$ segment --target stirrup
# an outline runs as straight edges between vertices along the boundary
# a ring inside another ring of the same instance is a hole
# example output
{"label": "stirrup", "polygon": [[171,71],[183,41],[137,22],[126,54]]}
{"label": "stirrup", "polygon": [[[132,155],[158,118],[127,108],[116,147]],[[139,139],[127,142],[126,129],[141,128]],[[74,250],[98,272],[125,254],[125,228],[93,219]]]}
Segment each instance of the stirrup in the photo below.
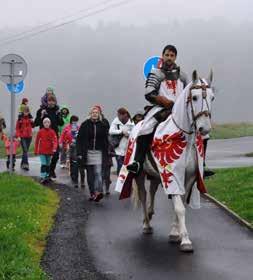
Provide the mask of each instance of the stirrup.
{"label": "stirrup", "polygon": [[135,162],[132,163],[127,166],[127,170],[132,173],[137,174],[139,173],[140,169],[140,163],[135,161]]}
{"label": "stirrup", "polygon": [[215,175],[215,172],[211,170],[206,170],[208,169],[204,170],[204,175],[203,173],[204,178],[205,178]]}

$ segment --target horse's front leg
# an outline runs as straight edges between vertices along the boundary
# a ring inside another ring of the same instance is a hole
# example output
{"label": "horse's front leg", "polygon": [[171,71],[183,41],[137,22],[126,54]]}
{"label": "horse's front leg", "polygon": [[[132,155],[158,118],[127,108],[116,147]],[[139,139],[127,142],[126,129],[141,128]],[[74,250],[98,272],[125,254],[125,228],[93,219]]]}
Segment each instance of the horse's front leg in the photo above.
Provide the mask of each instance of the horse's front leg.
{"label": "horse's front leg", "polygon": [[183,203],[182,199],[180,195],[173,195],[172,198],[174,209],[178,219],[179,231],[181,239],[180,250],[184,252],[193,252],[193,248],[191,240],[189,239],[189,235],[186,227],[185,220],[185,207]]}
{"label": "horse's front leg", "polygon": [[150,225],[150,221],[147,208],[147,194],[145,186],[145,177],[140,178],[136,179],[136,181],[138,188],[138,195],[141,202],[144,217],[143,222],[143,233],[146,234],[152,234],[153,232],[153,230],[151,226]]}
{"label": "horse's front leg", "polygon": [[150,198],[150,204],[148,208],[148,214],[149,220],[151,220],[153,215],[154,215],[155,212],[154,211],[155,193],[156,194],[158,187],[160,183],[160,180],[157,180],[153,179],[155,180],[151,180],[150,185],[150,192],[149,190]]}
{"label": "horse's front leg", "polygon": [[175,212],[174,210],[173,217],[174,215],[173,220],[171,227],[171,229],[169,235],[169,241],[172,243],[176,243],[181,242],[181,239],[179,227],[178,218]]}

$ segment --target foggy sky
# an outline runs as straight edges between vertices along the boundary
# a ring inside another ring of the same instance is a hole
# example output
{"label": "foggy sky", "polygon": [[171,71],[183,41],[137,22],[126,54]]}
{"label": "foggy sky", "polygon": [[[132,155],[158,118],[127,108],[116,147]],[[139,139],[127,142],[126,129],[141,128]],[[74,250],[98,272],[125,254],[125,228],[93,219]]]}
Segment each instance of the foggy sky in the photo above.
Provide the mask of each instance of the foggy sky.
{"label": "foggy sky", "polygon": [[[111,21],[118,21],[125,24],[144,24],[152,22],[163,22],[169,19],[176,19],[180,20],[194,18],[209,19],[215,17],[221,17],[230,20],[234,22],[244,20],[252,20],[253,1],[249,0],[185,0],[130,0],[127,4],[101,13],[81,21],[81,23],[95,24],[102,20],[106,22]],[[94,7],[107,1],[99,0],[48,0],[39,1],[29,0],[0,0],[1,10],[0,24],[1,28],[12,27],[32,26],[43,23],[66,16],[87,8]],[[110,1],[108,0],[108,3],[116,3],[120,0]]]}
{"label": "foggy sky", "polygon": [[[177,62],[190,78],[192,70],[197,69],[203,77],[207,76],[210,68],[214,68],[215,85],[218,90],[214,107],[213,120],[219,122],[253,121],[252,108],[253,99],[252,88],[253,58],[252,54],[253,44],[253,23],[249,15],[252,5],[250,1],[231,1],[223,0],[205,1],[201,0],[181,1],[168,1],[162,0],[152,1],[134,0],[127,5],[100,14],[92,18],[24,40],[0,47],[0,56],[10,53],[16,53],[22,55],[28,63],[28,73],[25,83],[25,92],[16,98],[19,103],[23,96],[29,97],[33,115],[39,107],[40,99],[47,86],[54,86],[60,104],[66,104],[70,106],[72,113],[76,113],[83,119],[92,105],[101,104],[107,117],[112,120],[118,107],[125,106],[133,113],[143,108],[146,103],[144,96],[144,81],[142,71],[143,64],[149,56],[160,54],[164,45],[171,43],[177,46],[179,53]],[[18,32],[24,31],[27,27],[47,22],[103,1],[60,0],[42,1],[25,0],[7,1],[0,0],[2,8],[6,8],[0,17],[1,29],[0,40]],[[0,82],[0,111],[9,119],[9,110],[10,96]],[[10,23],[10,13],[15,17],[14,23]],[[171,10],[176,11],[177,15],[172,15]],[[28,7],[24,9],[24,2]]]}

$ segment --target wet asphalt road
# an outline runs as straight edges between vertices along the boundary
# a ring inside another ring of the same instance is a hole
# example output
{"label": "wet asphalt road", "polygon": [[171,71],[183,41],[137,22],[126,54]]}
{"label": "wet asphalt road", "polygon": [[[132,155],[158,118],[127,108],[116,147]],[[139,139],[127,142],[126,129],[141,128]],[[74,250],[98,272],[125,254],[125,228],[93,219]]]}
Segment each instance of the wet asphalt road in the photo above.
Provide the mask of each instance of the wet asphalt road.
{"label": "wet asphalt road", "polygon": [[207,163],[208,167],[213,168],[225,168],[234,167],[253,166],[253,157],[246,157],[245,154],[253,152],[253,137],[243,137],[241,138],[221,140],[210,140],[208,145],[207,152]]}
{"label": "wet asphalt road", "polygon": [[142,235],[142,213],[141,209],[134,210],[130,200],[122,202],[118,200],[118,195],[114,194],[99,205],[93,205],[87,225],[87,238],[90,250],[95,260],[95,266],[101,271],[115,276],[119,279],[132,279],[136,280],[145,279],[158,279],[162,280],[173,279],[182,280],[199,279],[212,280],[217,279],[224,280],[241,279],[248,280],[252,279],[253,271],[252,261],[253,255],[253,234],[236,223],[220,209],[209,201],[203,200],[201,210],[189,210],[187,214],[187,226],[196,251],[192,254],[185,254],[180,252],[177,245],[168,243],[169,225],[172,221],[171,212],[171,203],[163,194],[161,189],[156,200],[155,215],[152,224],[154,231],[153,235]]}
{"label": "wet asphalt road", "polygon": [[[82,233],[86,243],[79,246],[82,250],[87,250],[89,255],[92,262],[92,266],[98,275],[104,275],[108,278],[119,279],[157,279],[161,280],[166,279],[185,279],[189,280],[194,279],[248,280],[252,279],[253,271],[253,233],[238,224],[215,205],[209,201],[203,200],[203,207],[199,210],[189,210],[187,214],[187,225],[195,250],[194,254],[185,254],[180,252],[177,246],[168,242],[169,225],[171,221],[171,203],[160,189],[156,199],[155,214],[152,224],[154,228],[154,235],[142,235],[142,209],[134,209],[130,200],[119,201],[117,193],[112,192],[111,196],[105,199],[98,204],[88,202],[85,196],[85,200],[82,193],[78,192],[83,203],[87,205],[90,213],[87,220],[84,216],[84,228]],[[242,142],[238,144],[236,140],[232,142],[230,151],[226,150],[227,145],[223,141],[219,143],[211,142],[209,149],[209,167],[213,159],[219,161],[219,167],[224,167],[224,161],[221,165],[221,160],[236,159],[239,154],[251,152],[251,142],[253,138],[243,138]],[[82,277],[82,273],[89,272],[86,267],[87,262],[79,260],[83,254],[72,254],[73,258],[70,258],[73,264],[79,264],[79,268],[72,265],[73,273],[68,273],[69,277],[64,279],[87,279]],[[69,180],[66,172],[58,171],[58,181],[69,185]],[[32,169],[30,175],[38,175],[39,164],[37,159],[31,159]],[[63,238],[59,245],[74,249],[76,245],[71,246],[71,238]],[[62,263],[50,261],[49,257],[50,270],[55,271],[62,269],[64,276],[64,268],[57,267]],[[56,243],[49,243],[46,251],[57,253],[60,248],[54,247]],[[71,222],[71,227],[80,227],[80,217],[76,224],[70,216]],[[60,220],[63,224],[58,224],[58,230],[67,223],[66,219]],[[68,217],[64,211],[57,214],[63,217]],[[55,230],[60,237],[66,233]],[[80,275],[80,277],[71,277],[71,275]],[[117,177],[113,176],[114,184]],[[76,263],[73,257],[79,259]],[[63,261],[62,266],[68,266]],[[61,277],[56,277],[52,279],[61,279]],[[218,158],[214,159],[217,152]],[[242,165],[248,165],[247,161]],[[238,145],[239,151],[235,150]],[[231,160],[233,166],[235,161]],[[53,235],[53,239],[58,237]],[[79,197],[74,195],[75,199]]]}

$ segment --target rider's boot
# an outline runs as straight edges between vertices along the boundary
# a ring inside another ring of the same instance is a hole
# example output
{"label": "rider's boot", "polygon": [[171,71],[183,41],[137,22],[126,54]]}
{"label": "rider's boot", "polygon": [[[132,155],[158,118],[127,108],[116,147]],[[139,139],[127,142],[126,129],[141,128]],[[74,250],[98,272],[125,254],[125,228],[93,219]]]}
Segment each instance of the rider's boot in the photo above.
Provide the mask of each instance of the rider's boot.
{"label": "rider's boot", "polygon": [[129,164],[127,167],[128,171],[135,174],[139,174],[143,169],[144,160],[152,141],[153,135],[153,133],[146,135],[142,135],[137,138],[135,155],[133,163]]}

